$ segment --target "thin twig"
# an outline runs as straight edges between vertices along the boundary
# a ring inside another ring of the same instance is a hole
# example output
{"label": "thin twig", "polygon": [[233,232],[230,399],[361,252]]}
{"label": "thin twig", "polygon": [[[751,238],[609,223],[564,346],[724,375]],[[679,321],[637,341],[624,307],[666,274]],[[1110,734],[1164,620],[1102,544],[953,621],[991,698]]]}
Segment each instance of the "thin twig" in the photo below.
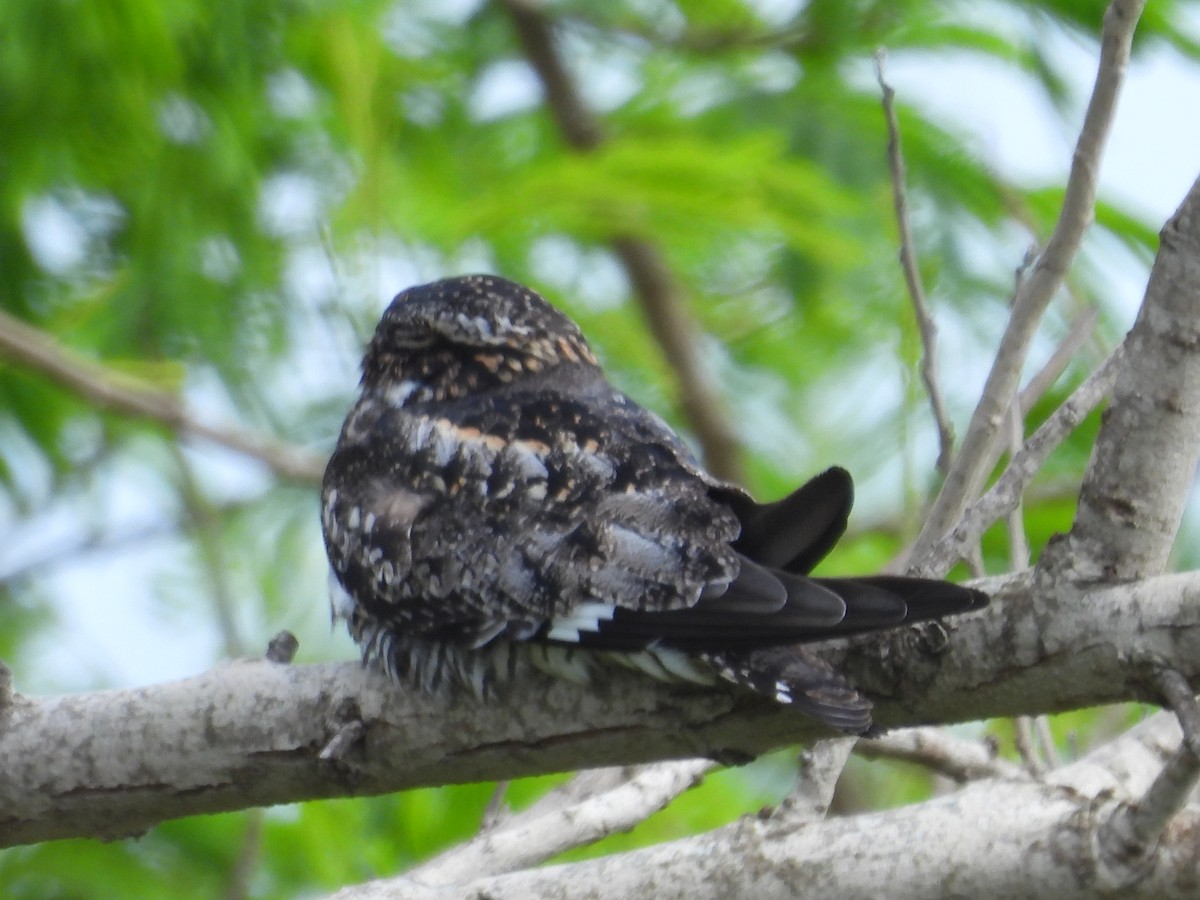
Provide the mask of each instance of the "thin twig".
{"label": "thin twig", "polygon": [[[1032,376],[1027,384],[1019,393],[1017,400],[1011,407],[1019,409],[1021,417],[1027,416],[1032,408],[1053,385],[1065,370],[1074,356],[1090,335],[1098,318],[1098,312],[1095,307],[1089,307],[1071,323],[1067,333],[1040,370]],[[1006,445],[998,441],[991,444],[983,469],[992,472],[1006,451]],[[1020,290],[1023,279],[1032,261],[1029,254],[1036,253],[1031,247],[1025,260],[1017,270],[1014,286],[1013,303]],[[1011,455],[1012,449],[1008,445],[1007,449]]]}
{"label": "thin twig", "polygon": [[[1015,406],[1023,417],[1027,416],[1033,407],[1054,384],[1089,337],[1098,319],[1098,310],[1094,307],[1089,307],[1072,322],[1067,333],[1046,362],[1019,393]],[[1004,443],[996,442],[990,447],[985,468],[992,472],[1006,451]]]}
{"label": "thin twig", "polygon": [[1018,394],[1019,408],[1022,416],[1027,416],[1033,407],[1057,381],[1075,356],[1092,335],[1099,318],[1099,309],[1094,306],[1088,306],[1072,321],[1066,334],[1041,369],[1033,375]]}
{"label": "thin twig", "polygon": [[884,71],[886,52],[880,47],[875,53],[876,75],[882,94],[882,102],[888,134],[887,153],[891,175],[893,199],[900,241],[899,259],[922,343],[921,376],[926,389],[939,436],[939,451],[936,466],[943,475],[949,472],[953,453],[954,431],[945,407],[938,375],[936,350],[937,328],[929,309],[920,275],[908,214],[906,188],[906,170],[900,143],[899,127],[894,107],[894,90],[886,81]]}
{"label": "thin twig", "polygon": [[1034,739],[1033,722],[1033,716],[1018,716],[1013,719],[1014,735],[1014,745],[1026,768],[1035,778],[1040,778],[1046,773],[1047,767],[1044,761],[1038,754]]}
{"label": "thin twig", "polygon": [[1049,769],[1057,769],[1063,764],[1051,730],[1049,717],[1043,713],[1033,717],[1033,725],[1042,749],[1042,755]]}
{"label": "thin twig", "polygon": [[926,556],[910,558],[910,571],[928,576],[942,575],[974,545],[991,524],[1015,508],[1033,476],[1039,471],[1052,451],[1064,440],[1110,391],[1124,358],[1124,345],[1120,345],[1036,431],[1013,457],[1005,471],[987,493],[963,514],[955,528],[932,548]]}
{"label": "thin twig", "polygon": [[[229,581],[229,568],[222,541],[220,511],[204,494],[194,470],[179,444],[173,443],[170,448],[179,474],[179,491],[209,584],[212,607],[222,638],[223,652],[226,657],[245,656],[246,647],[237,625],[234,591]],[[265,814],[263,809],[255,808],[245,811],[245,828],[238,853],[231,869],[225,895],[226,900],[241,900],[249,895],[249,884],[262,849],[261,839]]]}
{"label": "thin twig", "polygon": [[84,358],[64,346],[49,335],[0,310],[0,357],[43,375],[97,407],[129,416],[155,421],[180,434],[207,440],[261,461],[281,478],[310,484],[319,483],[325,462],[319,457],[295,447],[234,429],[208,425],[191,418],[176,396]]}
{"label": "thin twig", "polygon": [[507,795],[511,780],[506,779],[497,782],[481,817],[480,832],[492,830],[498,827],[511,816],[511,810],[507,801]]}
{"label": "thin twig", "polygon": [[[1029,567],[1030,560],[1030,549],[1024,526],[1022,501],[1019,495],[1016,503],[1005,519],[1009,542],[1010,571],[1019,571]],[[1024,431],[1024,425],[1019,403],[1015,403],[1010,407],[1009,419],[1010,423],[1009,434],[1010,453],[1015,457],[1021,450]]]}
{"label": "thin twig", "polygon": [[1029,278],[1024,281],[981,396],[955,460],[911,553],[912,558],[924,557],[947,532],[980,490],[989,471],[986,464],[1015,392],[1028,350],[1046,309],[1066,276],[1086,231],[1093,220],[1100,157],[1112,123],[1116,100],[1128,63],[1133,32],[1146,0],[1114,0],[1105,12],[1098,74],[1075,150],[1062,208],[1056,227]]}
{"label": "thin twig", "polygon": [[[1009,539],[1010,557],[1009,561],[1010,571],[1021,571],[1029,567],[1030,552],[1024,528],[1023,507],[1022,499],[1018,497],[1016,504],[1006,517],[1006,528]],[[1024,439],[1025,415],[1019,395],[1009,408],[1008,451],[1012,458],[1020,451]],[[1013,304],[1020,293],[1021,286],[1030,267],[1036,258],[1035,249],[1029,248],[1022,263],[1016,270],[1014,276]],[[976,541],[972,541],[970,551],[982,553],[980,544]],[[1000,444],[993,445],[998,449]],[[989,469],[995,466],[994,461]]]}
{"label": "thin twig", "polygon": [[[687,311],[684,291],[657,248],[646,240],[627,235],[613,235],[609,242],[627,274],[653,334],[678,380],[680,403],[702,449],[707,468],[718,477],[735,482],[743,480],[741,444],[701,352],[701,331]],[[547,107],[566,143],[582,154],[598,147],[605,139],[601,124],[588,108],[556,46],[550,24],[538,4],[525,0],[505,0],[505,6],[528,60],[543,86]]]}
{"label": "thin twig", "polygon": [[960,783],[987,777],[1021,779],[1027,776],[1020,766],[996,756],[995,748],[984,742],[960,738],[944,729],[929,727],[896,730],[877,738],[860,739],[855,747],[856,753],[867,758],[882,758],[899,760],[920,765]]}
{"label": "thin twig", "polygon": [[262,841],[265,819],[265,811],[259,807],[246,812],[244,829],[239,848],[229,875],[229,879],[223,896],[225,900],[244,900],[252,895],[251,886],[262,851]]}

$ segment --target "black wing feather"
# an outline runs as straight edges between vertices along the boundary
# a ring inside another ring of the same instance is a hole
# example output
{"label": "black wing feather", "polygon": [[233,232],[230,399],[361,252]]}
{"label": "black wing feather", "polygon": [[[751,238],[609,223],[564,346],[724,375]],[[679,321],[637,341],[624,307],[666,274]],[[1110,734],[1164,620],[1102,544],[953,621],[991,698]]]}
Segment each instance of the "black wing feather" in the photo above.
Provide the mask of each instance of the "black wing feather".
{"label": "black wing feather", "polygon": [[823,640],[969,611],[985,606],[988,598],[980,592],[941,581],[899,576],[840,578],[810,578],[805,575],[828,551],[844,531],[854,491],[847,471],[834,467],[817,476],[791,494],[771,504],[758,505],[740,495],[730,499],[744,530],[734,544],[739,552],[740,573],[727,587],[687,607],[664,610],[618,609],[610,620],[599,622],[595,631],[580,635],[579,643],[593,648],[638,649],[661,645],[692,652],[743,651]]}
{"label": "black wing feather", "polygon": [[741,533],[734,545],[743,555],[763,565],[798,574],[807,574],[832,548],[844,533],[853,501],[853,485],[850,473],[839,467],[832,467],[807,482],[788,496],[769,504],[743,503],[740,509],[735,507],[741,526]]}

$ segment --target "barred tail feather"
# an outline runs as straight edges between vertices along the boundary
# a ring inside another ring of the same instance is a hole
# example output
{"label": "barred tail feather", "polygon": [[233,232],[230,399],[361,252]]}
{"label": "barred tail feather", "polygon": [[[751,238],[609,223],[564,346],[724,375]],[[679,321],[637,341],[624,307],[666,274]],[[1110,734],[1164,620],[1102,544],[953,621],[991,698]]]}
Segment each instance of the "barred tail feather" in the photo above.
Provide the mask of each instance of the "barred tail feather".
{"label": "barred tail feather", "polygon": [[872,728],[872,704],[826,663],[797,647],[773,647],[738,653],[728,652],[705,654],[705,658],[721,678],[791,706],[837,730],[852,734],[867,734]]}

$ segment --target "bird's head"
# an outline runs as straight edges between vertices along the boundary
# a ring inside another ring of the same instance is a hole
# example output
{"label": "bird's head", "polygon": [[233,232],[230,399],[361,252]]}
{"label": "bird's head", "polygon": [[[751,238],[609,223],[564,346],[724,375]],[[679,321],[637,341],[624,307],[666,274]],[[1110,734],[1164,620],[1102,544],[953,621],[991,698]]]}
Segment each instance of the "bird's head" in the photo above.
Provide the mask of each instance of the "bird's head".
{"label": "bird's head", "polygon": [[533,290],[493,275],[466,275],[412,287],[396,295],[382,317],[362,363],[364,389],[390,389],[418,401],[448,399],[491,385],[507,384],[527,374],[539,373],[563,364],[594,366],[598,364],[577,326]]}

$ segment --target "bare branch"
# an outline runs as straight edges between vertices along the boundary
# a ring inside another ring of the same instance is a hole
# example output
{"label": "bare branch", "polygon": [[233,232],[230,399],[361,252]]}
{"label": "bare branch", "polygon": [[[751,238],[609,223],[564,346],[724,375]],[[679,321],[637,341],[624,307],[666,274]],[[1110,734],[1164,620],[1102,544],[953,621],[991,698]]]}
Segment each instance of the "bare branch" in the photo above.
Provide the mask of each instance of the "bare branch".
{"label": "bare branch", "polygon": [[[701,331],[687,311],[685,293],[656,247],[647,241],[628,235],[613,235],[610,242],[633,287],[652,333],[678,379],[680,403],[702,449],[707,468],[718,477],[735,482],[743,481],[740,443],[701,352]],[[527,0],[504,0],[503,5],[512,21],[527,58],[543,86],[548,109],[567,143],[579,152],[591,151],[604,140],[603,129],[586,105],[556,47],[550,25],[538,5]]]}
{"label": "bare branch", "polygon": [[1055,449],[1082,421],[1110,391],[1124,362],[1125,345],[1120,345],[1035,432],[1012,458],[1004,472],[988,492],[964,513],[955,528],[933,547],[926,557],[910,559],[910,572],[929,576],[942,575],[973,546],[992,523],[1017,508],[1028,485]]}
{"label": "bare branch", "polygon": [[32,371],[36,371],[97,407],[124,415],[154,421],[182,435],[212,442],[258,460],[281,478],[311,484],[319,483],[324,469],[324,460],[300,449],[238,430],[208,425],[193,419],[175,396],[83,358],[62,345],[49,335],[0,310],[0,356]]}
{"label": "bare branch", "polygon": [[602,793],[585,798],[565,807],[548,810],[539,815],[515,818],[443,853],[406,874],[405,878],[425,884],[449,884],[487,875],[509,872],[537,865],[570,849],[590,844],[616,833],[627,831],[652,814],[666,807],[675,797],[698,784],[712,764],[706,760],[687,760],[642,767],[620,784]]}
{"label": "bare branch", "polygon": [[[1020,416],[1025,417],[1033,406],[1058,379],[1076,353],[1090,335],[1099,315],[1095,307],[1089,307],[1073,321],[1066,335],[1040,370],[1032,376],[1027,384],[1019,393],[1018,400],[1011,408],[1019,411]],[[1002,442],[996,441],[990,448],[983,468],[990,472],[994,469],[1006,450]],[[1018,270],[1015,290],[1019,291],[1026,264]],[[977,536],[971,539],[970,547],[975,548]],[[1018,449],[1010,445],[1009,452],[1013,453]],[[965,557],[969,551],[965,546],[962,551]],[[1055,447],[1065,434],[1054,441]],[[1036,473],[1036,469],[1028,473],[1030,477]],[[1070,494],[1075,495],[1076,491],[1073,487]],[[1021,501],[1018,496],[1017,501],[1019,507]]]}
{"label": "bare branch", "polygon": [[1182,741],[1142,796],[1133,802],[1120,805],[1100,830],[1098,845],[1107,856],[1106,864],[1115,870],[1130,869],[1134,878],[1145,868],[1144,861],[1153,852],[1169,823],[1187,806],[1190,795],[1200,776],[1200,707],[1187,680],[1176,670],[1155,665],[1155,675],[1159,688],[1175,714],[1183,734]]}
{"label": "bare branch", "polygon": [[1045,395],[1066,369],[1071,361],[1091,336],[1099,319],[1099,310],[1094,306],[1089,306],[1072,321],[1065,336],[1040,370],[1032,376],[1019,393],[1019,409],[1022,416],[1027,416],[1035,403]]}
{"label": "bare branch", "polygon": [[[1160,769],[1162,758],[1178,746],[1178,730],[1168,716],[1157,716],[1079,762],[1055,772],[1044,784],[1030,780],[989,779],[971,783],[956,793],[920,804],[788,829],[771,818],[746,817],[715,831],[612,856],[435,887],[397,878],[385,891],[342,891],[338,900],[388,897],[392,900],[437,900],[467,896],[506,900],[544,900],[566,896],[597,900],[649,896],[669,900],[709,900],[737,896],[784,900],[797,894],[826,897],[927,897],[952,884],[956,895],[978,897],[1016,896],[1049,900],[1083,900],[1101,895],[1135,898],[1189,898],[1195,895],[1195,828],[1200,826],[1200,807],[1188,806],[1179,827],[1164,834],[1150,867],[1112,866],[1096,849],[1098,833],[1107,816],[1123,799],[1142,794]],[[853,865],[832,865],[830,860],[853,860]]]}
{"label": "bare branch", "polygon": [[1022,715],[1013,718],[1015,746],[1028,772],[1035,777],[1040,778],[1048,771],[1048,766],[1038,754],[1034,739],[1034,725],[1035,717]]}
{"label": "bare branch", "polygon": [[1049,769],[1053,770],[1062,765],[1062,760],[1056,746],[1047,715],[1043,714],[1033,717],[1033,723],[1034,733],[1037,735],[1043,756]]}
{"label": "bare branch", "polygon": [[1182,730],[1185,744],[1200,759],[1200,704],[1197,703],[1194,690],[1181,673],[1168,667],[1159,667],[1156,673],[1156,683],[1166,702],[1178,719]]}
{"label": "bare branch", "polygon": [[1104,419],[1082,487],[1075,520],[1070,535],[1048,547],[1038,565],[1043,571],[1083,581],[1105,578],[1130,579],[1163,571],[1174,542],[1200,454],[1200,331],[1194,311],[1200,306],[1200,179],[1161,232],[1160,246],[1138,317],[1126,340],[1127,354],[1114,385],[1112,402]]}
{"label": "bare branch", "polygon": [[263,835],[265,816],[264,810],[252,810],[246,817],[245,826],[238,851],[229,878],[229,882],[223,894],[224,900],[242,900],[252,896],[251,885],[259,864],[263,848]]}
{"label": "bare branch", "polygon": [[983,741],[976,741],[960,738],[941,728],[909,728],[895,731],[877,738],[859,740],[855,748],[856,753],[867,758],[893,759],[920,765],[960,783],[987,777],[1001,777],[1021,780],[1027,776],[1021,767],[997,756],[995,747]]}
{"label": "bare branch", "polygon": [[[1032,557],[1024,527],[1023,511],[1020,494],[1018,496],[1016,504],[1007,516],[1006,523],[1009,542],[1009,562],[1010,570],[1018,571],[1028,568]],[[1015,456],[1022,448],[1022,439],[1024,431],[1024,424],[1019,402],[1013,404],[1009,412],[1009,432],[1010,452]]]}
{"label": "bare branch", "polygon": [[239,631],[236,614],[237,604],[229,576],[230,570],[221,538],[221,521],[218,509],[204,494],[189,461],[178,444],[171,444],[170,451],[176,465],[178,494],[208,582],[211,604],[222,641],[222,657],[237,657],[249,652]]}
{"label": "bare branch", "polygon": [[[86,556],[120,551],[147,542],[177,534],[180,526],[174,521],[154,521],[144,524],[131,526],[121,533],[111,534],[90,530],[68,539],[64,537],[57,543],[52,543],[43,548],[24,554],[18,563],[0,572],[0,586],[11,585],[47,571],[76,563]],[[21,533],[25,521],[12,524],[11,531],[15,534]]]}
{"label": "bare branch", "polygon": [[786,822],[793,828],[804,823],[823,819],[831,806],[836,786],[857,739],[850,737],[822,739],[800,754],[800,767],[796,785],[772,815],[780,823]]}
{"label": "bare branch", "polygon": [[[461,696],[428,696],[400,689],[359,665],[280,665],[257,660],[228,663],[190,680],[132,690],[49,698],[14,697],[0,723],[0,846],[70,836],[118,837],[139,832],[166,818],[334,796],[368,795],[408,788],[676,758],[751,758],[771,749],[828,734],[796,712],[738,691],[673,688],[616,668],[587,686],[572,685],[531,671],[519,670],[504,703],[483,703]],[[819,647],[821,655],[875,701],[875,717],[881,728],[1050,711],[1129,699],[1139,690],[1129,679],[1126,660],[1140,653],[1154,654],[1188,678],[1200,677],[1200,627],[1192,613],[1200,601],[1200,574],[1166,576],[1079,593],[1069,585],[1043,589],[1035,598],[1012,580],[989,609],[941,626],[910,628]],[[347,740],[335,765],[318,757],[347,723],[361,722],[362,740]]]}
{"label": "bare branch", "polygon": [[952,526],[973,498],[978,496],[989,470],[986,463],[1014,397],[1028,349],[1045,311],[1062,282],[1093,219],[1100,156],[1112,122],[1117,96],[1127,67],[1132,36],[1146,0],[1113,0],[1105,13],[1098,74],[1075,150],[1062,209],[1053,233],[1029,277],[1023,281],[992,368],[953,467],[933,505],[911,555],[915,558],[924,557]]}
{"label": "bare branch", "polygon": [[900,261],[922,343],[921,375],[926,389],[939,438],[938,470],[944,474],[949,472],[953,453],[954,433],[943,399],[938,374],[936,349],[937,329],[927,304],[908,218],[905,165],[900,144],[899,128],[894,108],[894,90],[885,79],[884,71],[885,51],[881,47],[875,54],[877,79],[882,92],[882,102],[888,133],[887,153],[891,175],[893,199],[900,240]]}

